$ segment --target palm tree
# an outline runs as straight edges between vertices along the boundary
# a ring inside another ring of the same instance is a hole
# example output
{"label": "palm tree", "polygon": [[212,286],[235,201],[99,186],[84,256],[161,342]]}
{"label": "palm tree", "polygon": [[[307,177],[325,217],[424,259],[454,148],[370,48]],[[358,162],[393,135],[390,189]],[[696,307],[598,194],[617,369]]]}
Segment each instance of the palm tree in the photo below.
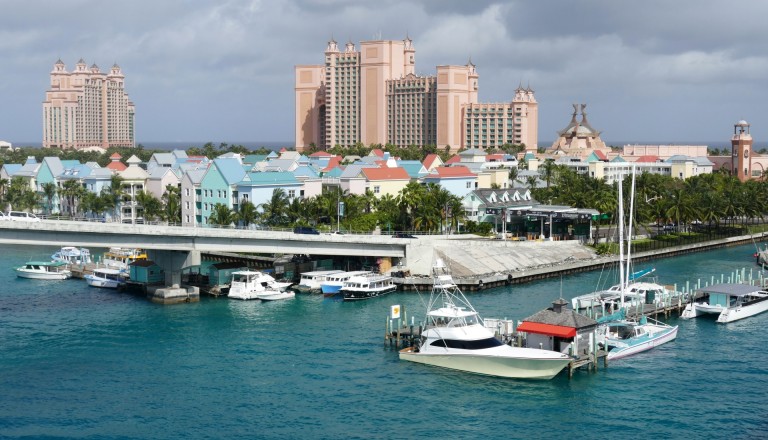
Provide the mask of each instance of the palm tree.
{"label": "palm tree", "polygon": [[125,195],[123,188],[123,182],[124,180],[121,175],[117,174],[113,174],[110,179],[110,184],[108,188],[108,193],[112,200],[111,207],[114,211],[113,212],[115,220],[119,217],[119,212],[121,208],[120,204],[123,196]]}
{"label": "palm tree", "polygon": [[78,213],[78,208],[79,200],[85,195],[86,191],[79,180],[73,179],[69,179],[64,182],[59,192],[63,196],[67,203],[67,210],[70,216],[75,217]]}
{"label": "palm tree", "polygon": [[52,214],[53,208],[53,199],[57,192],[57,185],[52,182],[46,182],[41,185],[42,189],[43,196],[45,197],[45,211],[46,215]]}
{"label": "palm tree", "polygon": [[509,169],[508,176],[510,183],[510,187],[514,188],[515,184],[516,182],[517,184],[517,180],[519,173],[519,169],[516,167],[514,167]]}
{"label": "palm tree", "polygon": [[552,180],[556,173],[558,167],[553,159],[546,159],[544,163],[542,164],[541,168],[541,172],[542,172],[548,188],[549,188]]}
{"label": "palm tree", "polygon": [[1,180],[0,178],[0,211],[6,210],[5,209],[5,205],[4,207],[6,197],[6,193],[9,186],[9,181],[6,179],[2,178]]}
{"label": "palm tree", "polygon": [[269,202],[264,203],[260,205],[262,209],[262,215],[267,225],[271,226],[284,225],[287,219],[287,213],[289,204],[289,200],[283,188],[275,188],[273,192],[272,196]]}
{"label": "palm tree", "polygon": [[246,229],[250,224],[255,222],[258,218],[258,212],[255,206],[249,201],[245,201],[240,204],[238,214],[237,212],[238,219],[242,224]]}
{"label": "palm tree", "polygon": [[208,219],[208,223],[212,225],[227,226],[231,225],[237,221],[237,214],[233,211],[227,206],[221,203],[214,204],[214,206],[211,214]]}
{"label": "palm tree", "polygon": [[162,197],[162,204],[163,204],[161,216],[164,220],[171,224],[181,224],[181,192],[179,187],[170,184],[166,186],[166,190]]}

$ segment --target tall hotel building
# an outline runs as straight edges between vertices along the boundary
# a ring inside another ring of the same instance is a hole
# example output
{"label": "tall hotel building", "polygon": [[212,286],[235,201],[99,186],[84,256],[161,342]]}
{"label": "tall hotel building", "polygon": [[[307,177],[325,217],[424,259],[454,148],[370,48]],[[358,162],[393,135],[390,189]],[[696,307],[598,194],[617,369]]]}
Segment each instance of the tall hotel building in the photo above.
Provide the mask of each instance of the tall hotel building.
{"label": "tall hotel building", "polygon": [[299,65],[295,67],[296,151],[301,151],[313,144],[322,150],[335,146],[350,146],[361,141],[364,145],[388,143],[402,147],[413,145],[435,145],[441,149],[449,145],[454,152],[463,147],[491,148],[508,143],[524,143],[535,150],[537,138],[537,104],[531,90],[519,88],[511,104],[478,104],[478,75],[471,61],[463,66],[445,65],[437,66],[435,76],[420,76],[415,74],[415,50],[411,39],[399,41],[362,41],[359,50],[349,41],[342,52],[332,39],[326,48],[324,65]]}
{"label": "tall hotel building", "polygon": [[118,64],[113,65],[108,74],[101,72],[95,64],[88,68],[82,59],[76,64],[74,72],[67,72],[65,65],[60,59],[56,62],[50,76],[50,88],[47,92],[43,104],[43,147],[55,147],[63,149],[82,149],[92,147],[135,147],[134,126],[135,108],[124,89],[124,77]]}

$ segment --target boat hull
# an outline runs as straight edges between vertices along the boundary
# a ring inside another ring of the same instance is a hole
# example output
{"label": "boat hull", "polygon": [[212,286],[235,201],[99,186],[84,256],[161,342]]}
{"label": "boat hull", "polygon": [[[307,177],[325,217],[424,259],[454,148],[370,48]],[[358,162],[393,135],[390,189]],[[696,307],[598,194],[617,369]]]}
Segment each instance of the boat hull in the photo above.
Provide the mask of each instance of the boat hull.
{"label": "boat hull", "polygon": [[342,287],[342,286],[341,282],[337,284],[321,284],[321,290],[324,296],[334,296],[339,295]]}
{"label": "boat hull", "polygon": [[116,280],[107,279],[96,277],[90,275],[86,275],[85,278],[86,282],[89,286],[103,288],[117,289],[122,283]]}
{"label": "boat hull", "polygon": [[256,299],[264,301],[272,301],[290,299],[295,298],[295,292],[283,291],[279,292],[267,292],[261,293],[256,295]]}
{"label": "boat hull", "polygon": [[393,284],[385,289],[373,291],[350,291],[342,289],[341,292],[343,296],[344,301],[356,301],[369,299],[385,295],[396,290],[397,286]]}
{"label": "boat hull", "polygon": [[437,354],[416,352],[410,347],[399,351],[399,359],[449,369],[489,376],[512,378],[550,380],[568,365],[571,359],[552,359],[520,358],[452,353],[448,354]]}
{"label": "boat hull", "polygon": [[63,280],[67,279],[71,277],[71,272],[68,271],[64,272],[43,272],[23,271],[16,269],[17,277],[29,279],[46,280]]}
{"label": "boat hull", "polygon": [[615,360],[623,358],[646,351],[672,341],[677,338],[678,326],[674,326],[665,331],[659,333],[653,337],[641,342],[624,347],[615,347],[609,350],[607,357],[608,360]]}
{"label": "boat hull", "polygon": [[744,306],[725,308],[720,314],[717,319],[717,323],[727,323],[753,316],[764,312],[768,310],[768,301],[761,301],[755,304]]}

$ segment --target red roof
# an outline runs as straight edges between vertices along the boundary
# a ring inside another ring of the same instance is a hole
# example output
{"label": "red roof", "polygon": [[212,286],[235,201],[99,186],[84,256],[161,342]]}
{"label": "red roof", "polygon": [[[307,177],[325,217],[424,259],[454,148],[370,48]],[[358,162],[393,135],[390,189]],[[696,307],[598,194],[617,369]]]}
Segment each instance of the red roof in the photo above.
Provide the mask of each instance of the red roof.
{"label": "red roof", "polygon": [[571,327],[562,326],[547,324],[524,321],[523,323],[518,326],[517,331],[540,334],[565,338],[570,338],[576,336],[576,329]]}
{"label": "red roof", "polygon": [[384,154],[383,150],[379,149],[374,149],[370,152],[381,158],[385,157],[384,156]]}
{"label": "red roof", "polygon": [[438,159],[439,161],[439,157],[437,154],[431,153],[433,154],[428,154],[425,158],[423,162],[423,164],[428,170]]}
{"label": "red roof", "polygon": [[447,165],[460,162],[460,156],[456,155],[454,155],[445,162],[446,166]]}
{"label": "red roof", "polygon": [[121,162],[117,161],[113,161],[108,164],[107,164],[106,168],[116,171],[123,171],[127,169],[127,165]]}
{"label": "red roof", "polygon": [[110,156],[110,160],[111,159],[115,160],[114,159],[118,160],[121,159],[121,155],[119,153],[115,152]]}
{"label": "red roof", "polygon": [[431,176],[432,176],[436,173],[438,177],[442,178],[463,177],[477,177],[465,166],[452,166],[450,167],[436,167],[433,172]]}
{"label": "red roof", "polygon": [[334,155],[325,151],[318,151],[308,156],[311,157],[325,157],[332,156]]}
{"label": "red roof", "polygon": [[486,157],[486,162],[490,162],[503,161],[504,159],[505,154],[495,153],[497,154],[487,154]]}
{"label": "red roof", "polygon": [[330,156],[327,166],[322,170],[325,171],[329,171],[334,168],[340,165],[342,158],[339,156],[332,156],[331,158]]}
{"label": "red roof", "polygon": [[647,163],[654,163],[659,161],[659,157],[658,156],[650,155],[646,155],[644,156],[640,156],[636,161],[636,162]]}
{"label": "red roof", "polygon": [[605,153],[599,150],[594,150],[594,153],[597,158],[601,160],[607,160],[607,155],[606,157]]}
{"label": "red roof", "polygon": [[410,180],[410,177],[405,169],[401,167],[395,167],[391,168],[363,168],[362,171],[367,180],[371,181],[376,180]]}

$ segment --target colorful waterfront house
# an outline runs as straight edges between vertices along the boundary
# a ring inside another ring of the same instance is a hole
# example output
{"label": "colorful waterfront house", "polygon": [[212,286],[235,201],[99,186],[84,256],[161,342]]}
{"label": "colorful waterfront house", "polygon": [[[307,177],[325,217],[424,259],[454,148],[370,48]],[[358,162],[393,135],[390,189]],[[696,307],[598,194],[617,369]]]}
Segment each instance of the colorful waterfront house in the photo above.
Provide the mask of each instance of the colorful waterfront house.
{"label": "colorful waterfront house", "polygon": [[148,172],[156,168],[176,168],[181,163],[185,162],[188,157],[186,151],[177,149],[171,152],[163,153],[154,153],[146,164]]}
{"label": "colorful waterfront house", "polygon": [[229,285],[231,282],[233,272],[244,270],[247,270],[247,266],[239,262],[221,262],[219,263],[214,263],[208,267],[208,278],[209,286],[220,286]]}
{"label": "colorful waterfront house", "polygon": [[379,168],[375,165],[367,164],[353,164],[346,166],[339,176],[338,179],[339,186],[343,192],[345,191],[351,194],[355,194],[360,195],[364,194],[367,187],[367,181],[365,177],[362,173],[362,169],[367,168]]}
{"label": "colorful waterfront house", "polygon": [[145,190],[148,174],[144,169],[140,167],[141,161],[137,156],[133,155],[126,161],[128,165],[126,169],[117,173],[122,179],[122,198],[120,205],[121,221],[125,223],[136,223],[137,220],[143,221],[143,207],[138,204],[137,199],[137,195]]}
{"label": "colorful waterfront house", "polygon": [[401,167],[396,167],[392,168],[361,168],[361,175],[366,179],[366,189],[369,189],[378,199],[387,194],[395,197],[404,189],[411,180],[411,178],[405,169]]}
{"label": "colorful waterfront house", "polygon": [[300,166],[293,172],[294,178],[303,186],[297,197],[304,198],[310,198],[321,194],[323,186],[323,179],[320,178],[320,170],[314,166],[310,165],[303,165],[305,166]]}
{"label": "colorful waterfront house", "polygon": [[199,198],[200,208],[198,212],[199,220],[198,224],[203,225],[209,224],[208,220],[215,208],[216,204],[222,204],[230,209],[234,209],[238,199],[237,188],[237,184],[243,180],[247,174],[239,157],[219,158],[214,159],[200,182],[200,187],[201,193]]}
{"label": "colorful waterfront house", "polygon": [[596,345],[595,335],[598,325],[597,321],[567,308],[568,301],[560,298],[552,303],[552,307],[548,308],[526,318],[517,328],[517,332],[523,332],[527,335],[526,342],[526,347],[533,348],[539,348],[564,353],[576,358],[587,356],[594,357]]}
{"label": "colorful waterfront house", "polygon": [[477,180],[477,175],[471,172],[466,166],[458,165],[454,165],[449,167],[437,167],[421,180],[427,184],[432,183],[437,184],[448,191],[452,194],[462,198],[465,195],[478,187]]}
{"label": "colorful waterfront house", "polygon": [[200,184],[208,168],[203,169],[194,169],[186,171],[183,176],[181,182],[181,194],[182,226],[189,226],[194,227],[202,223],[202,213],[201,215],[202,206],[200,200],[202,194]]}
{"label": "colorful waterfront house", "polygon": [[292,172],[298,168],[299,164],[297,160],[289,158],[287,159],[281,158],[276,159],[272,159],[268,161],[264,162],[260,162],[255,165],[250,171],[277,171]]}
{"label": "colorful waterfront house", "polygon": [[241,181],[237,183],[236,190],[239,197],[238,205],[248,201],[257,207],[262,204],[270,201],[275,190],[282,189],[291,202],[294,198],[300,197],[303,189],[303,184],[291,172],[273,172],[269,171],[265,172],[248,172]]}
{"label": "colorful waterfront house", "polygon": [[[101,194],[102,189],[110,187],[112,174],[110,170],[97,167],[99,164],[81,164],[65,163],[66,167],[62,173],[57,177],[57,186],[60,188],[67,186],[66,182],[74,180],[85,189],[89,192],[97,195]],[[69,207],[70,200],[66,197],[59,196],[62,212],[73,213],[85,216],[89,218],[101,217],[106,213],[96,212],[84,212],[78,205]],[[74,200],[76,204],[80,201]]]}
{"label": "colorful waterfront house", "polygon": [[167,188],[169,185],[178,189],[181,181],[181,172],[178,167],[176,169],[169,167],[162,166],[157,166],[151,169],[148,169],[148,174],[146,187],[146,191],[151,194],[157,199],[162,200],[163,195],[167,192]]}
{"label": "colorful waterfront house", "polygon": [[129,264],[129,275],[131,281],[149,284],[154,284],[163,283],[165,280],[165,274],[162,267],[150,260],[137,260]]}
{"label": "colorful waterfront house", "polygon": [[14,174],[22,168],[23,164],[14,164],[4,163],[0,168],[0,178],[9,182]]}
{"label": "colorful waterfront house", "polygon": [[246,155],[243,159],[243,164],[248,165],[252,167],[258,163],[260,162],[264,162],[268,159],[268,155],[264,155],[250,154],[251,155]]}
{"label": "colorful waterfront house", "polygon": [[[37,175],[35,180],[36,190],[39,196],[41,196],[41,201],[44,206],[43,213],[50,214],[58,214],[61,212],[60,205],[61,201],[59,196],[58,189],[61,188],[61,184],[58,180],[59,176],[63,174],[65,170],[62,161],[57,157],[44,157],[37,171]],[[52,195],[51,200],[46,200],[44,188],[48,184],[53,184],[57,191]]]}
{"label": "colorful waterfront house", "polygon": [[463,164],[466,163],[486,163],[486,156],[485,150],[474,148],[462,151],[458,153],[459,158],[459,162]]}
{"label": "colorful waterfront house", "polygon": [[36,181],[39,169],[41,164],[37,162],[34,156],[29,156],[25,162],[11,177],[11,179],[16,178],[20,178],[24,180],[28,185],[31,190],[37,190],[37,186]]}
{"label": "colorful waterfront house", "polygon": [[423,162],[424,167],[430,172],[435,168],[444,165],[444,163],[438,154],[431,153],[426,156]]}

